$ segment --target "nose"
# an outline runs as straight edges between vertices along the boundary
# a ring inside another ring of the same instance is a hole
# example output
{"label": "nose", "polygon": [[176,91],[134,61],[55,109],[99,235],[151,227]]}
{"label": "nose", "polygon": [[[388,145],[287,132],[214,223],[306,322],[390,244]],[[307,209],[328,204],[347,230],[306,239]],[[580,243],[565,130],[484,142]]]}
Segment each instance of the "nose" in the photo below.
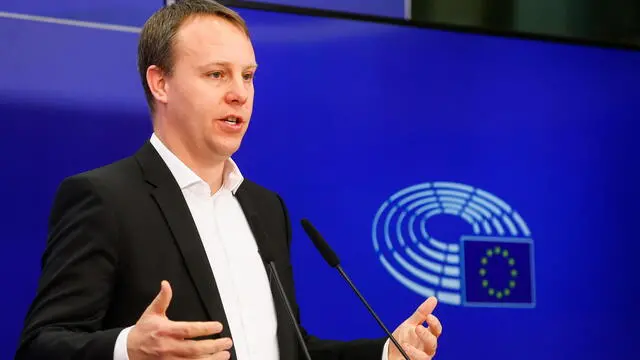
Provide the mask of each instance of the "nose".
{"label": "nose", "polygon": [[230,104],[235,104],[242,105],[246,103],[248,96],[249,92],[241,76],[240,79],[232,81],[228,90],[225,96],[226,102]]}

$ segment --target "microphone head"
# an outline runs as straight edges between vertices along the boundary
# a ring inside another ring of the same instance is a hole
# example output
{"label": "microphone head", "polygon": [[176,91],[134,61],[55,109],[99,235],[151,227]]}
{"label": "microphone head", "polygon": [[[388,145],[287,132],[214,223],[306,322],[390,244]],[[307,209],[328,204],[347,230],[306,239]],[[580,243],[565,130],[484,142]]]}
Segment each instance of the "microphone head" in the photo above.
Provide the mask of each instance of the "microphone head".
{"label": "microphone head", "polygon": [[268,235],[262,226],[260,220],[256,214],[252,214],[250,217],[250,224],[254,227],[252,228],[255,237],[259,252],[264,263],[268,263],[275,260],[274,259],[271,249],[271,245],[269,241]]}
{"label": "microphone head", "polygon": [[336,267],[340,265],[340,261],[338,257],[321,235],[309,221],[305,219],[301,220],[301,224],[303,228],[311,240],[326,262],[332,267]]}

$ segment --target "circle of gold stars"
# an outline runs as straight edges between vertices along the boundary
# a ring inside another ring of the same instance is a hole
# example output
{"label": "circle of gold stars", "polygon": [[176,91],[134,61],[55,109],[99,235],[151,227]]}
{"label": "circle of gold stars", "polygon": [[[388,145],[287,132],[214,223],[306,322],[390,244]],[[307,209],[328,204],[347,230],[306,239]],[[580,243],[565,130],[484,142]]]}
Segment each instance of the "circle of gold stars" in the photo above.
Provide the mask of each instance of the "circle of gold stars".
{"label": "circle of gold stars", "polygon": [[[481,267],[479,270],[479,274],[482,278],[482,284],[483,288],[487,289],[489,296],[495,297],[500,300],[502,298],[510,295],[512,290],[516,285],[516,278],[518,275],[518,271],[514,268],[515,264],[515,259],[509,256],[509,253],[507,249],[502,249],[499,245],[486,250],[486,256],[483,256],[480,261]],[[511,268],[510,272],[511,280],[509,280],[508,287],[503,288],[498,290],[490,286],[489,280],[486,277],[488,272],[485,266],[489,263],[489,259],[495,258],[499,258],[501,257],[507,260],[508,263]]]}

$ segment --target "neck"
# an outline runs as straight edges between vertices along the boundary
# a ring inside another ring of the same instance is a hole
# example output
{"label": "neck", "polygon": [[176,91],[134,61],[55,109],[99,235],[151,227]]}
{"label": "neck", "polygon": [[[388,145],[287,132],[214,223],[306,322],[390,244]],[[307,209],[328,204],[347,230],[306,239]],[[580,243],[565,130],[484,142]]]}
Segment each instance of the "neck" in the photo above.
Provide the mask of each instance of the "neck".
{"label": "neck", "polygon": [[212,194],[218,191],[222,185],[223,181],[224,169],[227,159],[219,157],[213,158],[205,158],[198,156],[196,152],[192,151],[177,137],[167,136],[165,132],[159,129],[154,129],[155,134],[170,151],[197,175],[209,185]]}

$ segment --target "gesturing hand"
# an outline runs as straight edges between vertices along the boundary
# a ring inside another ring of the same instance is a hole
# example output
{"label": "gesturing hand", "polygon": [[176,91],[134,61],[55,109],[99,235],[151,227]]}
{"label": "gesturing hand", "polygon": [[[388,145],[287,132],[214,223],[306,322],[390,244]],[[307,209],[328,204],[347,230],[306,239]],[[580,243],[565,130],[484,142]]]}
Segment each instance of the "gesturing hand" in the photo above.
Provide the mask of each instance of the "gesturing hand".
{"label": "gesturing hand", "polygon": [[227,350],[231,348],[233,342],[229,338],[198,340],[189,340],[193,338],[222,332],[222,324],[218,322],[178,322],[169,320],[165,313],[169,306],[172,296],[172,291],[168,282],[164,281],[161,284],[161,290],[139,319],[128,335],[127,344],[128,355],[130,360],[162,359],[210,359],[221,360],[230,358],[230,354]]}
{"label": "gesturing hand", "polygon": [[[397,328],[393,333],[393,335],[411,359],[420,360],[431,360],[435,355],[437,347],[437,341],[442,332],[442,326],[439,320],[432,313],[437,304],[437,299],[434,297],[430,297],[418,307],[418,309]],[[400,360],[404,358],[394,344],[390,341],[388,349],[388,360]],[[428,328],[422,326],[426,320]]]}

